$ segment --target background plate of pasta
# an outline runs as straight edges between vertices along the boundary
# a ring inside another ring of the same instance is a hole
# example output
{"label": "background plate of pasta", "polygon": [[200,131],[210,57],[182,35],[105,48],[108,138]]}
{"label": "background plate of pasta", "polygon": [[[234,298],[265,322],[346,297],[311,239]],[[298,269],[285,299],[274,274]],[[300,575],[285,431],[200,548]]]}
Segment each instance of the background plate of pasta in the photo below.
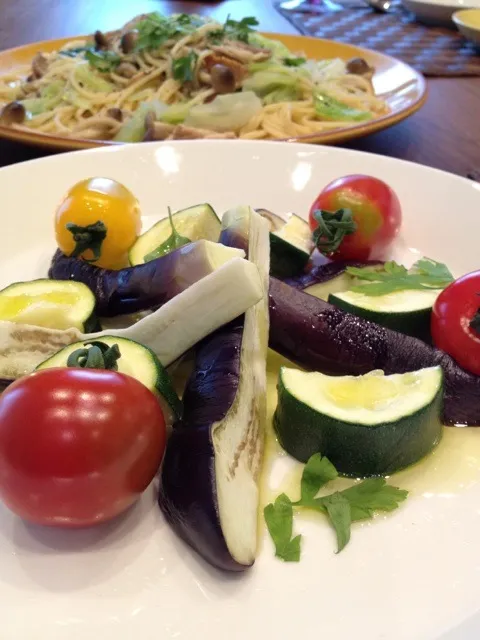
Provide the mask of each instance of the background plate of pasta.
{"label": "background plate of pasta", "polygon": [[426,95],[424,79],[409,66],[385,55],[332,41],[302,37],[260,33],[256,31],[257,19],[249,17],[239,21],[228,19],[223,24],[195,15],[178,14],[168,17],[153,13],[138,16],[116,31],[75,39],[52,40],[21,47],[0,53],[0,136],[49,147],[74,149],[110,144],[159,140],[218,138],[285,140],[319,143],[341,142],[385,128],[409,116],[422,106]]}

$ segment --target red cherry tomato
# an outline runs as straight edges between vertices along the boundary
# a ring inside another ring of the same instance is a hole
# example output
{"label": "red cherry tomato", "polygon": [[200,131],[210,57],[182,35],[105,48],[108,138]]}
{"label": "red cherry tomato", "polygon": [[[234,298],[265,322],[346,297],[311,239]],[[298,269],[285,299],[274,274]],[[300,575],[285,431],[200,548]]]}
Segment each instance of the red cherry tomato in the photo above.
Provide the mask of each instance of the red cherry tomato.
{"label": "red cherry tomato", "polygon": [[[455,359],[460,366],[476,375],[480,375],[480,317],[476,318],[480,305],[480,271],[476,271],[460,278],[448,286],[438,297],[434,305],[431,320],[431,333],[435,345]],[[471,327],[472,320],[476,319]]]}
{"label": "red cherry tomato", "polygon": [[364,175],[350,175],[338,179],[330,183],[319,195],[311,207],[309,218],[309,223],[313,232],[319,224],[314,217],[314,211],[322,210],[334,213],[341,209],[351,209],[357,228],[351,235],[345,235],[338,248],[332,253],[324,252],[331,259],[364,261],[383,258],[388,248],[398,233],[401,223],[402,216],[399,200],[394,191],[384,182],[376,178]]}
{"label": "red cherry tomato", "polygon": [[0,497],[9,508],[23,519],[40,524],[72,527],[96,524],[113,518],[132,505],[153,479],[163,457],[166,439],[165,421],[157,399],[148,389],[134,378],[112,371],[72,368],[59,368],[40,371],[15,381],[0,397]]}

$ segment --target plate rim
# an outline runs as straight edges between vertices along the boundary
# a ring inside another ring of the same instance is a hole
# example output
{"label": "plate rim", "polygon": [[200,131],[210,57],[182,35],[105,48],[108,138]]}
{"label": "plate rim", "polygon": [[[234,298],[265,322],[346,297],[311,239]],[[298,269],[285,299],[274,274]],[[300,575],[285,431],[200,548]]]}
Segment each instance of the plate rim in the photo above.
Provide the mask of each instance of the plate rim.
{"label": "plate rim", "polygon": [[[428,94],[427,82],[424,76],[410,65],[390,55],[352,44],[340,42],[331,39],[317,38],[300,34],[292,34],[261,31],[258,33],[277,39],[304,42],[327,44],[331,43],[357,52],[382,58],[391,65],[400,65],[409,70],[410,74],[415,77],[415,84],[418,88],[418,97],[410,104],[396,111],[363,123],[348,127],[344,127],[330,132],[283,138],[272,142],[294,142],[310,144],[332,144],[353,140],[365,135],[369,135],[405,120],[423,107],[427,100]],[[80,138],[68,138],[41,132],[11,128],[0,124],[0,138],[33,145],[37,147],[65,150],[80,150],[101,147],[122,146],[126,143],[111,141],[103,141]],[[80,35],[57,38],[28,43],[0,51],[0,59],[5,56],[15,54],[29,48],[41,48],[47,45],[57,44],[56,48],[79,39],[87,38],[91,35]]]}

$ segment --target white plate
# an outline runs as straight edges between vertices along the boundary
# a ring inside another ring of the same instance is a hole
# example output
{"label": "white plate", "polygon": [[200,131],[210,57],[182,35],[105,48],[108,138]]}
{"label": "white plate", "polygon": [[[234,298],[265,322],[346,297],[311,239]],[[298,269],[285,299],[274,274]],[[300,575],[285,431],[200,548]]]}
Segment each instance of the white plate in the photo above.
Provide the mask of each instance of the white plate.
{"label": "white plate", "polygon": [[480,0],[401,0],[405,7],[414,14],[418,20],[427,24],[438,25],[452,26],[452,17],[455,12],[462,9],[475,8],[480,8]]}
{"label": "white plate", "polygon": [[[303,558],[298,565],[286,565],[274,559],[270,542],[266,537],[255,568],[243,576],[225,576],[207,566],[169,530],[155,504],[152,488],[135,508],[118,521],[96,529],[81,531],[46,530],[28,526],[0,507],[0,636],[2,640],[154,640],[180,639],[239,640],[289,639],[301,636],[345,640],[434,640],[480,611],[480,430],[450,429],[436,454],[415,468],[394,477],[396,484],[413,490],[404,506],[388,518],[380,517],[365,526],[354,525],[351,544],[337,557],[332,533],[326,523],[298,519],[295,526],[304,536]],[[52,211],[66,189],[80,179],[93,175],[106,175],[122,181],[137,194],[148,222],[164,213],[167,205],[177,208],[207,201],[220,211],[242,202],[282,212],[293,210],[305,216],[317,192],[331,179],[348,173],[363,172],[386,180],[398,193],[404,210],[404,225],[393,255],[410,262],[418,252],[448,263],[457,275],[478,268],[480,185],[445,173],[392,159],[334,148],[272,143],[207,142],[199,143],[145,144],[67,154],[1,169],[2,229],[1,286],[20,279],[44,275],[53,248]],[[479,615],[448,636],[448,640],[476,640],[480,635]],[[285,456],[271,463],[270,484],[275,490],[292,465]]]}

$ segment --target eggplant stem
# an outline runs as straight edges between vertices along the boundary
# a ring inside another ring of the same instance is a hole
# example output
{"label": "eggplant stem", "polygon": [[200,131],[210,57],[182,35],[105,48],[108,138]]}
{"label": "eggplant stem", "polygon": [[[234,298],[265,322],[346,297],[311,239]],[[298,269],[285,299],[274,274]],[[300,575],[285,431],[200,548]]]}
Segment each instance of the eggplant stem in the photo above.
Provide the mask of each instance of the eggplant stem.
{"label": "eggplant stem", "polygon": [[75,248],[69,257],[78,257],[88,250],[92,251],[93,255],[93,259],[82,258],[87,262],[96,262],[101,256],[101,252],[102,244],[107,235],[107,228],[103,222],[99,220],[95,223],[85,226],[81,226],[74,223],[66,223],[67,230],[71,232],[75,243]]}
{"label": "eggplant stem", "polygon": [[78,349],[71,353],[67,360],[67,367],[84,368],[98,369],[114,371],[118,370],[117,360],[122,356],[117,343],[110,347],[104,343],[99,341],[84,342],[84,346],[91,345],[90,348],[84,348]]}
{"label": "eggplant stem", "polygon": [[323,210],[318,210],[314,212],[314,219],[318,222],[318,226],[313,233],[313,238],[316,246],[322,254],[327,255],[334,253],[340,246],[345,236],[352,234],[357,230],[358,225],[353,219],[353,215],[351,209],[340,209],[335,212],[331,212]]}

